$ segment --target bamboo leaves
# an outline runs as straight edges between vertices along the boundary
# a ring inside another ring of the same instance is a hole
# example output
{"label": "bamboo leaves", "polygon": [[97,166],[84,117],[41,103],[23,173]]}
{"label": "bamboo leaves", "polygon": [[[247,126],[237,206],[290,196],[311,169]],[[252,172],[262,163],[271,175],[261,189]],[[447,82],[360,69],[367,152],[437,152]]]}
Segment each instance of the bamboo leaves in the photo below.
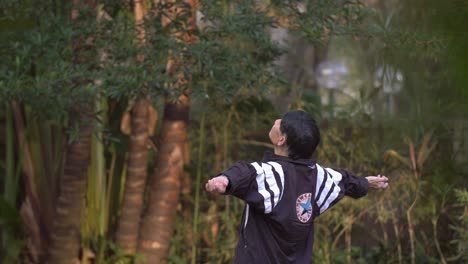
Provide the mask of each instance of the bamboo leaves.
{"label": "bamboo leaves", "polygon": [[426,134],[423,138],[420,146],[416,153],[415,147],[413,141],[407,138],[409,153],[409,157],[405,157],[396,151],[391,149],[385,152],[384,157],[387,161],[399,162],[403,164],[408,168],[415,172],[419,172],[415,175],[419,175],[422,170],[424,164],[437,145],[436,142],[432,141],[430,134]]}

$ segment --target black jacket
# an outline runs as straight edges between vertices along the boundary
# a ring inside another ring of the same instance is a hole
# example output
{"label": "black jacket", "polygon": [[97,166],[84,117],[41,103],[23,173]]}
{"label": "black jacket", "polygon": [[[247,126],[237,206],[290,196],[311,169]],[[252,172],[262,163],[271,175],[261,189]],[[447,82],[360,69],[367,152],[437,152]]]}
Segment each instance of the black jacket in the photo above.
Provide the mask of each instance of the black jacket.
{"label": "black jacket", "polygon": [[264,156],[263,163],[249,163],[242,161],[238,162],[222,173],[229,178],[229,183],[226,193],[247,201],[240,226],[240,238],[236,249],[234,262],[243,264],[252,263],[311,263],[314,232],[314,219],[336,203],[346,195],[356,198],[366,195],[368,188],[368,183],[365,178],[356,176],[349,172],[322,167],[313,160],[305,159],[294,160],[268,152]]}

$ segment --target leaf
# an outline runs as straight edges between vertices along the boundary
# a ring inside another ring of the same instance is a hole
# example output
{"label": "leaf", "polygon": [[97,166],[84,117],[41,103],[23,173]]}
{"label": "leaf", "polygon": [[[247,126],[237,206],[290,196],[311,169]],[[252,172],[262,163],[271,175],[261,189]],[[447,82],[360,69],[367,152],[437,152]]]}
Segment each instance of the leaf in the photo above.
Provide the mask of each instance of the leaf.
{"label": "leaf", "polygon": [[391,14],[386,17],[385,24],[385,29],[389,29],[393,16],[393,11]]}
{"label": "leaf", "polygon": [[436,145],[436,142],[433,143],[429,145],[431,139],[430,135],[425,135],[423,139],[423,142],[418,153],[417,162],[419,168],[422,168],[424,163],[430,155],[434,149]]}
{"label": "leaf", "polygon": [[123,115],[121,120],[120,127],[122,133],[126,135],[130,135],[131,131],[131,116],[130,112],[126,111]]}
{"label": "leaf", "polygon": [[409,140],[409,156],[410,154],[411,163],[412,167],[410,167],[414,170],[417,170],[416,160],[415,153],[414,142],[413,144],[412,140]]}
{"label": "leaf", "polygon": [[389,160],[394,159],[392,160],[396,160],[407,166],[408,168],[412,168],[412,167],[409,160],[401,155],[396,151],[391,149],[392,150],[387,150],[384,155],[384,160],[388,161]]}
{"label": "leaf", "polygon": [[122,133],[126,135],[130,135],[131,131],[131,113],[130,113],[133,108],[135,104],[135,102],[134,100],[130,100],[128,104],[127,108],[124,113],[121,120],[120,127]]}
{"label": "leaf", "polygon": [[147,104],[148,118],[148,132],[149,136],[153,136],[155,132],[156,125],[158,118],[158,113],[156,109],[149,103]]}

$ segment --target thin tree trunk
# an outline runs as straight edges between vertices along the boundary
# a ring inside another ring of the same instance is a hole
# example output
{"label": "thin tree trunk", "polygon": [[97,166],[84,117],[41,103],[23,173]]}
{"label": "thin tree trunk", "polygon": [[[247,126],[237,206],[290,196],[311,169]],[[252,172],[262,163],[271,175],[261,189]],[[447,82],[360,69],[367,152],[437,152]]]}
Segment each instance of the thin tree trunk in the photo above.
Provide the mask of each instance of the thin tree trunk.
{"label": "thin tree trunk", "polygon": [[407,216],[408,230],[409,234],[410,246],[410,250],[411,264],[415,264],[415,246],[414,229],[412,224],[411,215],[411,210],[407,210],[406,214]]}
{"label": "thin tree trunk", "polygon": [[[147,176],[148,152],[147,143],[148,145],[148,110],[150,106],[147,100],[143,99],[138,99],[133,107],[131,115],[131,126],[130,147],[125,191],[122,203],[121,214],[116,234],[117,243],[122,247],[127,254],[135,254],[137,248],[139,227],[144,197],[144,192]],[[140,47],[145,43],[145,33],[143,25],[145,13],[142,0],[136,0],[134,10],[136,25],[137,42]],[[143,62],[144,58],[143,54],[137,54],[137,62]]]}
{"label": "thin tree trunk", "polygon": [[116,234],[116,241],[124,250],[128,254],[135,254],[138,240],[138,233],[141,214],[143,206],[143,197],[147,174],[148,148],[147,150],[148,130],[148,114],[147,116],[148,103],[145,99],[141,99],[135,103],[132,111],[130,145],[127,174],[124,197],[122,202],[121,213]]}
{"label": "thin tree trunk", "polygon": [[[81,241],[81,218],[84,211],[87,188],[88,168],[90,163],[91,145],[91,136],[93,128],[90,118],[91,110],[90,105],[82,104],[77,104],[69,114],[70,119],[69,123],[70,127],[79,127],[77,138],[67,145],[64,172],[59,183],[59,192],[56,204],[55,215],[51,233],[51,244],[48,251],[47,263],[54,264],[76,263],[78,260]],[[86,59],[84,53],[93,48],[84,35],[78,35],[72,42],[74,52],[73,63],[78,64],[83,63]],[[89,8],[95,11],[96,0],[72,0],[73,7],[71,13],[71,19],[76,20],[80,14],[80,8]],[[81,79],[75,81],[75,85],[80,86],[89,81]]]}
{"label": "thin tree trunk", "polygon": [[398,223],[398,221],[394,213],[392,212],[391,211],[392,223],[394,229],[395,237],[395,238],[397,245],[398,263],[398,264],[402,264],[403,259],[402,254],[402,248],[401,244],[400,233]]}
{"label": "thin tree trunk", "polygon": [[411,252],[410,253],[411,260],[411,264],[416,264],[415,243],[415,238],[414,229],[411,216],[412,209],[413,209],[415,205],[418,198],[418,194],[419,188],[417,188],[415,193],[415,198],[413,202],[407,210],[406,212],[408,228],[410,247]]}
{"label": "thin tree trunk", "polygon": [[438,238],[437,226],[439,218],[439,216],[435,216],[432,220],[433,231],[434,241],[436,248],[439,254],[441,263],[443,264],[447,264],[447,261],[441,249],[440,244]]}
{"label": "thin tree trunk", "polygon": [[90,144],[92,128],[91,124],[80,125],[79,138],[68,145],[67,151],[64,172],[59,184],[59,193],[51,237],[51,244],[48,254],[48,263],[54,264],[69,263],[75,263],[76,259],[78,258],[81,238],[80,234],[81,222],[81,215],[84,210],[87,180],[87,174],[90,158]]}
{"label": "thin tree trunk", "polygon": [[178,202],[184,163],[184,150],[187,138],[188,99],[186,96],[183,101],[179,103],[170,103],[166,104],[164,117],[159,139],[160,147],[157,158],[152,182],[151,183],[148,209],[142,220],[138,249],[138,252],[143,253],[146,257],[147,263],[167,263],[167,257],[174,226],[175,215]]}
{"label": "thin tree trunk", "polygon": [[[177,63],[174,59],[168,62],[168,70],[169,74],[177,74],[178,80],[176,84],[173,84],[173,89],[182,89],[183,93],[179,98],[177,102],[172,102],[166,101],[165,105],[164,114],[159,141],[159,149],[154,172],[151,182],[149,202],[148,208],[142,220],[139,237],[138,252],[143,253],[146,257],[147,263],[167,263],[167,259],[172,235],[173,234],[176,212],[179,201],[179,197],[181,186],[181,179],[184,172],[184,162],[189,159],[187,151],[187,128],[189,104],[188,89],[182,86],[190,81],[190,76],[186,76],[182,73],[177,73]],[[179,15],[184,15],[184,11],[189,11],[186,23],[187,30],[192,30],[196,28],[195,13],[197,2],[196,0],[187,0],[191,10],[179,8],[175,5],[173,14],[175,19]],[[174,32],[179,41],[184,41],[192,44],[195,40],[193,36],[184,32]],[[163,25],[167,25],[167,20],[163,19]]]}
{"label": "thin tree trunk", "polygon": [[351,242],[352,234],[352,223],[351,225],[350,223],[348,228],[346,228],[345,234],[346,252],[346,259],[347,263],[351,263],[351,259],[352,259],[351,253],[352,241]]}

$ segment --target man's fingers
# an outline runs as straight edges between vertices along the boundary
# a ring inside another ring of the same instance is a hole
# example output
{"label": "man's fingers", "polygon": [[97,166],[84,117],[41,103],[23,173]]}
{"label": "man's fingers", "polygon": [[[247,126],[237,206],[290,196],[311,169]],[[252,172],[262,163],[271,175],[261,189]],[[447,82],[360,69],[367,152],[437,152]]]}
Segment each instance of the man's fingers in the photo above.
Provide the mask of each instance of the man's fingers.
{"label": "man's fingers", "polygon": [[381,182],[380,181],[379,186],[381,189],[385,189],[390,185],[386,182]]}
{"label": "man's fingers", "polygon": [[388,188],[389,184],[388,183],[388,178],[385,176],[379,174],[375,176],[370,176],[366,177],[368,181],[369,185],[369,188],[378,189],[384,189]]}
{"label": "man's fingers", "polygon": [[212,192],[212,187],[209,181],[207,184],[206,182],[205,188],[208,192]]}
{"label": "man's fingers", "polygon": [[213,192],[215,189],[215,180],[214,182],[212,178],[211,180],[210,180],[206,183],[205,188],[208,192]]}
{"label": "man's fingers", "polygon": [[206,191],[211,192],[224,193],[225,191],[225,184],[218,179],[216,178],[212,178],[214,179],[210,179],[205,185],[205,187]]}
{"label": "man's fingers", "polygon": [[385,176],[379,175],[377,176],[376,176],[375,180],[378,182],[388,182],[388,178]]}

